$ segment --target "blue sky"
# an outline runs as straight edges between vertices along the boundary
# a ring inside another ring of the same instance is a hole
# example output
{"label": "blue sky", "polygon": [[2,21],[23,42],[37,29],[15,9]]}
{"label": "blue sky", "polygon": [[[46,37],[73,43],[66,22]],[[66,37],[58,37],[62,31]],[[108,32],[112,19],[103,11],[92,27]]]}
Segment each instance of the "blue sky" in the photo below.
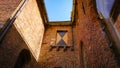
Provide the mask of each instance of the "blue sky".
{"label": "blue sky", "polygon": [[50,22],[51,21],[66,21],[70,20],[72,8],[72,0],[44,0],[45,2],[45,4],[48,16]]}

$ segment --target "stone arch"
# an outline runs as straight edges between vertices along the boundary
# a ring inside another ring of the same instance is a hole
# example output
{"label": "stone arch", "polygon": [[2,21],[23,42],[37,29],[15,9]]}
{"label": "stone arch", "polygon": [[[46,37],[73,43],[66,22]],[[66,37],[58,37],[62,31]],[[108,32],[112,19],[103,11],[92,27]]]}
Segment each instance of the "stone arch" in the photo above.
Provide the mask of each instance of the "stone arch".
{"label": "stone arch", "polygon": [[26,49],[23,49],[19,54],[19,55],[14,66],[14,68],[22,68],[31,61],[31,58],[30,51]]}

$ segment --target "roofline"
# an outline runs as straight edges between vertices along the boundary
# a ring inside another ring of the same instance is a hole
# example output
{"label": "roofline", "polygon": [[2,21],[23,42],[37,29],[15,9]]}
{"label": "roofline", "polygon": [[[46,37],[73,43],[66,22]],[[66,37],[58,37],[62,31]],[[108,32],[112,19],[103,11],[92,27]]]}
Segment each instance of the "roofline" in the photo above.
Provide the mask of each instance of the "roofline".
{"label": "roofline", "polygon": [[[43,24],[52,25],[55,24],[54,25],[58,25],[59,24],[62,25],[71,25],[72,24],[75,17],[74,18],[75,14],[75,0],[73,0],[72,8],[71,15],[71,19],[68,21],[53,21],[49,21],[48,16],[45,5],[44,0],[37,0],[38,5],[42,18],[44,22],[45,23]],[[65,24],[63,23],[62,22],[67,22]],[[59,23],[58,24],[56,24],[54,23]],[[69,22],[69,24],[67,23]],[[54,24],[50,24],[52,23]],[[60,23],[61,22],[61,24]]]}
{"label": "roofline", "polygon": [[40,13],[44,22],[45,25],[48,21],[48,17],[45,6],[44,1],[45,0],[36,0],[39,8]]}
{"label": "roofline", "polygon": [[72,25],[72,22],[70,21],[50,21],[52,22],[48,22],[47,25]]}

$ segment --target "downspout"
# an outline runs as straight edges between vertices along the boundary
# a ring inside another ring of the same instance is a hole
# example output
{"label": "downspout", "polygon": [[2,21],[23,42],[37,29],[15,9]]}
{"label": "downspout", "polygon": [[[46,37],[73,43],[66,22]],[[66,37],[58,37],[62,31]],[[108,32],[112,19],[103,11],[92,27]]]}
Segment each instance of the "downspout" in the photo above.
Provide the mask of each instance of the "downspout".
{"label": "downspout", "polygon": [[13,15],[14,16],[10,17],[7,23],[8,23],[2,31],[1,30],[0,37],[0,43],[1,43],[7,33],[13,24],[14,22],[21,12],[26,4],[28,0],[24,0],[23,2]]}

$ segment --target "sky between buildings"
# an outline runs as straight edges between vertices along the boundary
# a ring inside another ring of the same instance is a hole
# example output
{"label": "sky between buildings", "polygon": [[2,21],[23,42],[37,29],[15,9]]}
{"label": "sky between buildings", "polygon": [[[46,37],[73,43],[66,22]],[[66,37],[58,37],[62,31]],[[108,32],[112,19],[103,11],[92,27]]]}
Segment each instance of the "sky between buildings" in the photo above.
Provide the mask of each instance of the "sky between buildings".
{"label": "sky between buildings", "polygon": [[50,21],[68,21],[72,18],[69,17],[71,17],[72,5],[72,0],[44,0],[47,12],[49,20]]}

